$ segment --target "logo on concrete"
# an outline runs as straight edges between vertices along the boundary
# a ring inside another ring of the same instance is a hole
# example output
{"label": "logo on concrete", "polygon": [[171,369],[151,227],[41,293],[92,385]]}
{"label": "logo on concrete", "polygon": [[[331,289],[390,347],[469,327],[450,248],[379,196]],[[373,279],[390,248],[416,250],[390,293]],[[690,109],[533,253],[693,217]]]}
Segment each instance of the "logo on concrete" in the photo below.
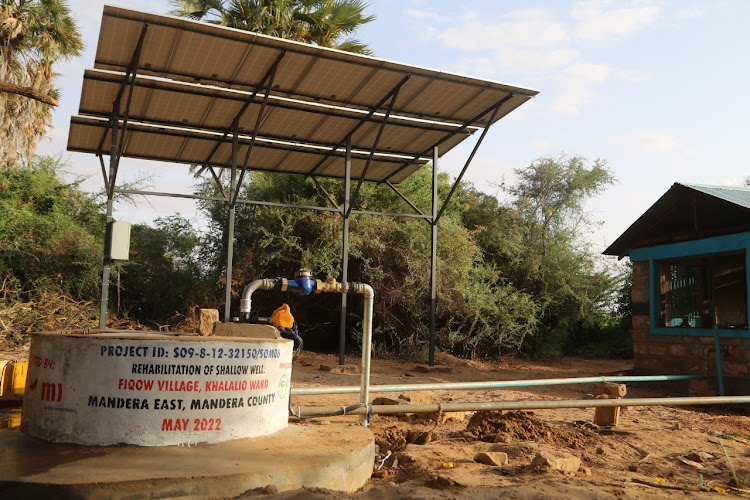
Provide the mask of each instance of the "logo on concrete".
{"label": "logo on concrete", "polygon": [[287,376],[285,373],[281,378],[279,384],[278,394],[281,399],[285,398],[289,386]]}

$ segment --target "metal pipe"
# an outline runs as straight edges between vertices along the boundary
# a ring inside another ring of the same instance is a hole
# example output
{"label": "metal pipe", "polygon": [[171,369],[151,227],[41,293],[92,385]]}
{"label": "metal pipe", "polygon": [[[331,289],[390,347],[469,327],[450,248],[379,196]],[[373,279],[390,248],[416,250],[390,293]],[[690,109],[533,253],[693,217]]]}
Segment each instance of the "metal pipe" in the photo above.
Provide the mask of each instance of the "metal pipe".
{"label": "metal pipe", "polygon": [[[750,396],[718,396],[716,397],[675,397],[653,398],[613,399],[531,401],[479,402],[414,405],[372,405],[368,408],[358,408],[351,411],[353,415],[420,413],[510,410],[529,410],[571,408],[626,407],[641,406],[683,406],[737,404],[750,404]],[[299,416],[304,417],[313,414],[331,413],[341,409],[341,406],[322,406],[318,407],[300,407]]]}
{"label": "metal pipe", "polygon": [[725,395],[724,378],[722,366],[721,355],[722,355],[720,342],[718,328],[714,328],[714,336],[716,360],[717,377],[717,381],[719,393],[720,397]]}
{"label": "metal pipe", "polygon": [[[233,255],[234,247],[235,213],[235,205],[229,202],[229,214],[227,237],[227,253],[226,276],[225,299],[224,322],[229,322],[231,318],[231,301],[232,279]],[[239,126],[238,121],[236,118],[233,125],[232,160],[231,177],[230,184],[229,198],[230,200],[238,189],[236,181],[238,150],[238,134]]]}
{"label": "metal pipe", "polygon": [[[370,373],[372,330],[372,322],[374,299],[374,291],[371,285],[359,283],[351,283],[350,292],[364,294],[363,334],[362,353],[362,374],[360,388],[360,402],[365,405],[369,403]],[[368,415],[364,414],[360,420],[367,427],[369,419]]]}
{"label": "metal pipe", "polygon": [[438,170],[439,150],[437,145],[433,148],[431,217],[430,221],[431,233],[430,289],[429,334],[428,361],[429,366],[434,366],[435,362],[436,332],[436,308],[437,304],[436,285],[437,261],[438,228],[437,224],[438,208]]}
{"label": "metal pipe", "polygon": [[[311,288],[296,293],[304,294],[328,292],[329,293],[340,293],[344,294],[353,293],[364,295],[362,358],[362,374],[359,388],[361,403],[366,406],[369,401],[370,373],[374,293],[373,288],[368,284],[355,282],[343,283],[332,282],[324,283],[316,280],[311,283]],[[246,286],[240,304],[240,311],[243,319],[249,319],[250,315],[252,294],[259,289],[286,291],[286,287],[292,283],[282,278],[264,279],[255,280]],[[363,423],[367,426],[367,414],[362,419]]]}
{"label": "metal pipe", "polygon": [[351,155],[352,147],[352,137],[350,133],[345,139],[346,151],[345,164],[344,197],[342,211],[342,262],[341,281],[343,285],[339,323],[339,365],[345,365],[345,359],[346,325],[347,307],[347,303],[346,284],[348,280],[349,231],[350,204],[351,200],[350,196],[351,176],[352,159]]}
{"label": "metal pipe", "polygon": [[115,185],[115,180],[113,174],[116,170],[119,159],[117,155],[118,123],[118,118],[120,107],[120,102],[118,98],[113,104],[112,114],[111,143],[109,166],[109,189],[107,193],[106,216],[105,245],[103,259],[102,277],[100,305],[99,330],[105,330],[107,321],[108,311],[109,286],[110,268],[111,260],[109,254],[111,250],[111,226],[113,211],[113,192]]}
{"label": "metal pipe", "polygon": [[[628,382],[648,382],[689,380],[706,378],[698,375],[651,375],[649,376],[600,376],[569,378],[541,379],[497,381],[442,383],[410,384],[374,385],[369,387],[369,392],[400,392],[432,390],[498,389],[502,388],[583,384],[588,383],[611,382],[623,383]],[[335,386],[331,387],[293,387],[291,393],[293,395],[344,394],[360,392],[360,388],[356,386]]]}

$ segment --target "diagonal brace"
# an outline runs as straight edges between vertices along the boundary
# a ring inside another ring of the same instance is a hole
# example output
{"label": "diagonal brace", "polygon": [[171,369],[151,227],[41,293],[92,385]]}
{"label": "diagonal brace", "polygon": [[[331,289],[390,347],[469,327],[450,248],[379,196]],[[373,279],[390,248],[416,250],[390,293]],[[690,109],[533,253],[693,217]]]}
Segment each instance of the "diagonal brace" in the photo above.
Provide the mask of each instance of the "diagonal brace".
{"label": "diagonal brace", "polygon": [[318,188],[324,195],[331,204],[338,210],[342,209],[341,208],[331,195],[325,188],[318,180],[316,176],[310,176]]}
{"label": "diagonal brace", "polygon": [[410,200],[394,185],[388,181],[384,183],[389,187],[405,202],[415,211],[420,215],[424,216],[425,214]]}
{"label": "diagonal brace", "polygon": [[232,120],[232,124],[225,131],[222,137],[216,143],[203,162],[204,166],[209,163],[213,156],[224,142],[228,136],[233,130],[235,122],[239,122],[239,120],[256,97],[259,89],[263,87],[268,79],[274,74],[279,64],[286,53],[286,51],[282,51],[256,87],[252,94],[245,102]]}
{"label": "diagonal brace", "polygon": [[258,133],[264,119],[264,115],[269,95],[273,86],[274,81],[278,64],[277,64],[272,67],[272,72],[265,88],[264,95],[253,132],[241,170],[240,176],[237,183],[233,198],[230,202],[230,206],[235,206],[238,196],[247,168],[250,156],[257,138]]}
{"label": "diagonal brace", "polygon": [[225,199],[229,199],[228,198],[227,194],[222,184],[213,167],[209,166],[207,168],[212,175],[212,176],[222,195]]}
{"label": "diagonal brace", "polygon": [[380,126],[378,133],[372,146],[358,183],[352,196],[347,210],[346,217],[349,217],[353,207],[356,203],[359,192],[371,164],[372,159],[380,141],[386,125],[388,121],[394,105],[400,91],[400,87],[398,87],[393,94],[386,112]]}
{"label": "diagonal brace", "polygon": [[[148,29],[148,24],[143,24],[136,47],[133,54],[127,75],[118,93],[116,101],[119,102],[124,92],[124,83],[130,78],[127,101],[123,118],[123,123],[120,132],[120,138],[113,170],[112,181],[109,187],[109,197],[114,196],[114,188],[118,171],[120,159],[123,153],[123,149],[127,128],[137,74],[142,48],[146,33]],[[117,116],[112,117],[116,120],[120,118]]]}
{"label": "diagonal brace", "polygon": [[[497,103],[485,109],[470,119],[464,122],[462,126],[450,132],[441,139],[422,152],[403,164],[397,169],[380,181],[382,183],[388,181],[418,159],[433,152],[434,148],[439,146],[454,136],[465,131],[470,126],[477,121],[483,116],[494,109],[503,104],[516,95],[512,91],[510,94],[502,99]],[[492,123],[491,119],[488,124]]]}
{"label": "diagonal brace", "polygon": [[367,115],[361,118],[357,124],[349,131],[344,136],[307,174],[309,176],[315,174],[318,169],[323,165],[334,152],[344,145],[346,138],[351,136],[372,117],[394,93],[398,93],[399,89],[410,79],[411,75],[407,74],[403,79],[376,104],[371,108]]}
{"label": "diagonal brace", "polygon": [[436,225],[450,201],[463,177],[485,137],[491,126],[504,101],[502,101],[496,105],[487,126],[484,129],[480,137],[474,147],[465,164],[450,191],[438,213],[435,217],[432,223]]}

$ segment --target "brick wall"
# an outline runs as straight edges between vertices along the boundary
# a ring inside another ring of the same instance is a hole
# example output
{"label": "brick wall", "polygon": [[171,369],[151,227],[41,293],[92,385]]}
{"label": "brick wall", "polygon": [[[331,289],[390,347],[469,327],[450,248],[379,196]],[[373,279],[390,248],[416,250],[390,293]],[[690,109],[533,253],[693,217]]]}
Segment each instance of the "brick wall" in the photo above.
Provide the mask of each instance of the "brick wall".
{"label": "brick wall", "polygon": [[[650,335],[649,307],[650,299],[649,266],[648,262],[634,262],[633,267],[633,338],[634,366],[636,374],[689,374],[702,375],[707,372],[709,376],[708,386],[709,392],[716,390],[716,364],[715,353],[708,352],[708,362],[706,368],[706,349],[714,349],[714,337],[694,337],[675,335]],[[722,363],[725,380],[725,391],[727,395],[750,394],[750,339],[722,339],[721,344],[727,351],[722,357]],[[678,392],[688,392],[689,384],[670,384],[670,390]]]}

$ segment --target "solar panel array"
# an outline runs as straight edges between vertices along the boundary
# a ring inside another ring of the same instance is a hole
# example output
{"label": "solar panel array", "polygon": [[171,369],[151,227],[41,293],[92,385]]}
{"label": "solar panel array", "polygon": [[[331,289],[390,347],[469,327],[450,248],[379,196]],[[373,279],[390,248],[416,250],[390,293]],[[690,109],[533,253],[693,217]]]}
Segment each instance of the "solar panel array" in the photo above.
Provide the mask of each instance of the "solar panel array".
{"label": "solar panel array", "polygon": [[[231,134],[224,136],[238,114],[240,165],[245,156],[265,98],[266,103],[248,166],[252,170],[344,177],[343,141],[361,120],[365,122],[352,134],[352,177],[360,175],[387,111],[389,93],[404,79],[365,180],[400,182],[426,163],[432,147],[437,144],[443,155],[481,127],[486,127],[493,107],[503,101],[495,122],[537,94],[534,90],[426,69],[180,18],[138,11],[105,5],[94,68],[85,72],[79,114],[71,119],[68,150],[108,155],[113,103],[121,92],[120,121],[130,113],[122,156],[180,163],[230,167],[232,162]],[[145,24],[149,25],[141,47],[136,75],[131,88],[127,72]],[[276,63],[273,87],[268,92],[262,85]],[[125,104],[129,97],[132,103],[127,111]]]}

